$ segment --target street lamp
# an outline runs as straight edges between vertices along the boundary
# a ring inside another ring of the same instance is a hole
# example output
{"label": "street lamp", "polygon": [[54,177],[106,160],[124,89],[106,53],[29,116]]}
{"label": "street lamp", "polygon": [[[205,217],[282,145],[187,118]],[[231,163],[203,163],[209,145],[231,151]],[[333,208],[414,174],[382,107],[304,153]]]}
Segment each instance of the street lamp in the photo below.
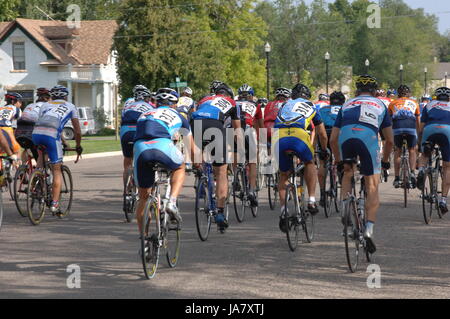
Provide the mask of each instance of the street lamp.
{"label": "street lamp", "polygon": [[400,64],[399,71],[400,69],[400,83],[402,86],[403,82],[403,71],[404,67],[403,69],[403,64]]}
{"label": "street lamp", "polygon": [[366,74],[369,74],[369,70],[370,62],[367,58],[365,62],[366,70]]}
{"label": "street lamp", "polygon": [[269,101],[270,97],[270,68],[269,59],[269,55],[271,51],[271,47],[269,43],[267,42],[264,47],[264,48],[266,55],[266,65],[267,83],[266,87],[267,89],[267,98]]}
{"label": "street lamp", "polygon": [[427,74],[428,70],[426,66],[424,69],[424,73],[425,87],[425,93],[426,95],[428,91],[427,88]]}
{"label": "street lamp", "polygon": [[328,95],[329,91],[329,64],[330,56],[329,52],[327,52],[325,53],[326,69],[326,92]]}

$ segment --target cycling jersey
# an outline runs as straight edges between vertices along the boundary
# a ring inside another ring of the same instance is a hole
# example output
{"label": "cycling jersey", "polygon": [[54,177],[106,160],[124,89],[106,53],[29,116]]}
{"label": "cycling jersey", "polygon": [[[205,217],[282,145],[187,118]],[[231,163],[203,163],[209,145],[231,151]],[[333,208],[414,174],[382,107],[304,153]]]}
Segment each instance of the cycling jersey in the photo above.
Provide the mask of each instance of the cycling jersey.
{"label": "cycling jersey", "polygon": [[330,105],[330,101],[317,101],[315,104],[316,108],[319,110],[323,107],[328,106]]}
{"label": "cycling jersey", "polygon": [[135,102],[135,99],[133,98],[129,98],[125,101],[124,105],[124,109],[125,108],[129,106]]}
{"label": "cycling jersey", "polygon": [[440,101],[436,100],[429,102],[423,110],[421,118],[421,122],[426,124],[425,126],[433,124],[443,124],[450,125],[450,102]]}
{"label": "cycling jersey", "polygon": [[46,103],[44,102],[37,102],[32,104],[31,104],[26,107],[23,112],[22,115],[18,121],[18,126],[22,122],[30,123],[34,123],[35,124],[38,120],[41,107]]}
{"label": "cycling jersey", "polygon": [[36,124],[34,129],[33,134],[39,134],[51,136],[55,138],[59,139],[66,123],[71,119],[79,119],[78,112],[76,106],[64,100],[55,100],[57,101],[48,102],[41,106],[39,115],[39,119]]}
{"label": "cycling jersey", "polygon": [[389,98],[385,97],[378,97],[378,99],[380,99],[384,104],[387,107],[387,109],[393,100]]}
{"label": "cycling jersey", "polygon": [[333,127],[340,110],[342,106],[340,105],[326,105],[319,109],[319,113],[325,126],[327,130],[329,130]]}
{"label": "cycling jersey", "polygon": [[275,122],[277,118],[279,110],[284,103],[286,103],[286,101],[282,101],[278,100],[279,101],[272,101],[268,103],[265,109],[264,114],[264,126],[267,130],[268,137],[269,139],[272,135],[272,129],[274,128]]}
{"label": "cycling jersey", "polygon": [[0,107],[0,127],[12,127],[13,123],[13,121],[19,119],[22,113],[19,107],[11,105],[5,105],[7,106]]}
{"label": "cycling jersey", "polygon": [[237,101],[236,103],[236,107],[239,108],[241,116],[241,127],[244,128],[249,127],[253,127],[255,119],[257,120],[262,119],[262,112],[260,106],[253,102],[245,101]]}
{"label": "cycling jersey", "polygon": [[316,106],[310,101],[305,99],[299,98],[300,99],[291,100],[287,102],[283,105],[279,111],[277,118],[275,122],[275,128],[289,128],[291,127],[300,128],[304,130],[308,130],[312,122],[316,126],[321,124],[322,120],[320,115],[317,111]]}
{"label": "cycling jersey", "polygon": [[416,126],[416,117],[420,116],[420,112],[418,104],[414,100],[404,97],[393,101],[389,106],[388,111],[392,118],[393,126],[393,130],[394,136],[402,134],[414,135],[415,136],[417,135]]}
{"label": "cycling jersey", "polygon": [[196,120],[203,119],[212,119],[219,120],[223,122],[230,116],[233,120],[240,120],[240,110],[236,106],[236,102],[232,99],[228,97],[221,95],[216,95],[212,96],[208,96],[200,101],[196,112],[192,113],[192,119]]}

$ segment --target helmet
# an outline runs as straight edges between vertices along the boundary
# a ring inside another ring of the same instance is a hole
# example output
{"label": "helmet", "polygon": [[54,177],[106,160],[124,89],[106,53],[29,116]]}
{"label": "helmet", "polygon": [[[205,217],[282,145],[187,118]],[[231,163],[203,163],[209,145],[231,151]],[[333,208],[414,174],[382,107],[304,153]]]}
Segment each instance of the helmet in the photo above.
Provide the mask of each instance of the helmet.
{"label": "helmet", "polygon": [[248,93],[249,95],[254,96],[254,89],[250,86],[247,84],[243,84],[238,90],[238,94],[241,95],[245,94],[243,93]]}
{"label": "helmet", "polygon": [[157,91],[156,98],[158,102],[162,101],[166,101],[170,102],[174,104],[178,102],[179,97],[178,93],[174,90],[170,88],[162,88]]}
{"label": "helmet", "polygon": [[398,89],[397,88],[398,96],[402,96],[402,97],[406,96],[411,93],[411,92],[410,88],[406,85],[402,85],[404,84],[400,85]]}
{"label": "helmet", "polygon": [[133,89],[133,94],[137,94],[135,93],[139,91],[144,91],[149,90],[143,85],[136,85]]}
{"label": "helmet", "polygon": [[45,95],[46,95],[50,96],[50,92],[49,89],[45,88],[38,88],[36,91],[36,95],[39,97]]}
{"label": "helmet", "polygon": [[377,79],[369,75],[362,75],[357,78],[356,82],[356,86],[358,91],[362,92],[367,91],[365,92],[370,92],[375,91],[378,87]]}
{"label": "helmet", "polygon": [[193,93],[192,89],[188,87],[186,87],[183,92],[184,93],[189,94],[187,95],[192,95]]}
{"label": "helmet", "polygon": [[222,82],[217,80],[213,80],[215,81],[211,82],[210,87],[210,92],[213,93],[215,92],[216,88],[222,84],[224,83]]}
{"label": "helmet", "polygon": [[393,95],[397,95],[397,90],[393,89],[389,89],[387,93],[388,96]]}
{"label": "helmet", "polygon": [[430,95],[428,94],[426,94],[421,97],[422,102],[423,100],[427,100],[431,101],[432,99]]}
{"label": "helmet", "polygon": [[437,100],[445,101],[449,101],[450,99],[450,88],[446,87],[441,87],[437,89],[436,90],[434,95],[436,96]]}
{"label": "helmet", "polygon": [[5,100],[6,100],[8,104],[9,102],[7,101],[22,101],[22,96],[18,93],[13,92],[11,93],[7,93],[5,96]]}
{"label": "helmet", "polygon": [[379,97],[384,97],[386,93],[387,92],[383,89],[377,89],[376,92],[376,96]]}
{"label": "helmet", "polygon": [[258,98],[257,104],[263,106],[261,107],[265,107],[268,103],[269,102],[268,99],[264,98],[260,98],[259,100]]}
{"label": "helmet", "polygon": [[147,98],[151,98],[152,94],[151,93],[148,89],[140,89],[134,93],[135,102],[136,101],[141,101],[146,99]]}
{"label": "helmet", "polygon": [[286,98],[290,98],[292,93],[290,89],[281,87],[281,88],[276,89],[275,94],[276,97],[281,96],[285,97]]}
{"label": "helmet", "polygon": [[52,98],[64,98],[68,96],[69,94],[69,92],[67,88],[63,86],[59,85],[57,85],[50,90],[50,94]]}
{"label": "helmet", "polygon": [[311,97],[311,93],[310,89],[306,86],[300,83],[298,83],[292,90],[292,98],[295,99],[301,97],[301,98],[310,99]]}
{"label": "helmet", "polygon": [[327,94],[321,93],[323,94],[320,94],[318,98],[319,98],[319,101],[328,101],[330,100],[330,96]]}
{"label": "helmet", "polygon": [[334,91],[330,96],[330,103],[333,105],[342,105],[344,104],[346,100],[345,96],[342,92],[338,91]]}
{"label": "helmet", "polygon": [[218,95],[222,92],[227,94],[231,97],[233,98],[234,97],[234,93],[232,89],[226,84],[224,83],[222,83],[216,87],[214,91],[214,93]]}

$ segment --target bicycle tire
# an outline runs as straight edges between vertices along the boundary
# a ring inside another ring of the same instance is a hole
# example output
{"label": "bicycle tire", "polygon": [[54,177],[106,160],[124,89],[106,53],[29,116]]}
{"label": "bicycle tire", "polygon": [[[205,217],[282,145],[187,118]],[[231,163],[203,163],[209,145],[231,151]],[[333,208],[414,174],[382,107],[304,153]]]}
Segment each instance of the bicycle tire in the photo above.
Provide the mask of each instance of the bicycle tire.
{"label": "bicycle tire", "polygon": [[[243,169],[239,167],[236,172],[234,179],[233,186],[233,202],[236,218],[239,223],[242,223],[245,219],[246,205],[245,192],[246,194],[244,174],[245,174]],[[239,185],[239,189],[236,189],[236,185]]]}
{"label": "bicycle tire", "polygon": [[[325,170],[324,183],[325,189],[325,193],[323,194],[324,198],[324,207],[323,205],[325,217],[328,218],[331,216],[331,212],[332,196],[331,192],[332,182],[328,167]],[[330,189],[328,189],[328,184],[330,187]]]}
{"label": "bicycle tire", "polygon": [[347,264],[351,273],[356,272],[359,264],[359,254],[361,245],[358,237],[360,233],[360,229],[359,228],[360,224],[356,216],[357,213],[356,208],[356,203],[354,199],[346,201],[344,208],[344,218],[345,222],[344,229],[344,239],[346,255]]}
{"label": "bicycle tire", "polygon": [[432,216],[434,201],[432,192],[433,188],[432,183],[433,183],[431,174],[427,173],[424,176],[424,182],[422,192],[422,203],[423,213],[424,219],[426,224],[430,224],[432,219]]}
{"label": "bicycle tire", "polygon": [[297,197],[297,191],[293,184],[289,184],[286,189],[285,209],[286,209],[285,213],[286,215],[284,220],[285,222],[285,226],[288,245],[291,251],[294,252],[298,247],[300,224],[298,218],[300,213],[296,197]]}
{"label": "bicycle tire", "polygon": [[267,183],[269,206],[271,210],[275,210],[276,206],[277,198],[277,188],[278,186],[274,177],[274,175],[268,175],[267,178]]}
{"label": "bicycle tire", "polygon": [[159,262],[160,245],[159,242],[161,233],[159,211],[158,203],[154,199],[149,199],[145,209],[142,221],[140,238],[141,244],[141,258],[143,266],[144,274],[147,279],[151,279],[155,277]]}
{"label": "bicycle tire", "polygon": [[14,172],[15,167],[13,166],[12,165],[7,175],[8,190],[9,190],[10,197],[12,201],[15,201],[14,192],[14,177],[16,172]]}
{"label": "bicycle tire", "polygon": [[[443,176],[442,167],[440,164],[440,160],[438,157],[436,160],[435,169],[437,173],[436,174],[436,188],[437,190],[440,189],[442,190],[442,186]],[[440,194],[442,195],[442,192],[436,191],[436,207],[437,212],[439,219],[442,219],[443,217],[441,210],[439,206],[438,196],[437,195]],[[441,185],[439,185],[439,181],[441,181]]]}
{"label": "bicycle tire", "polygon": [[181,245],[181,226],[177,221],[174,225],[170,221],[166,221],[165,229],[164,244],[166,252],[166,257],[168,264],[170,268],[175,268],[178,263],[180,255]]}
{"label": "bicycle tire", "polygon": [[403,159],[402,164],[402,168],[401,168],[403,183],[404,202],[404,208],[407,208],[407,205],[408,199],[407,199],[409,191],[408,187],[410,178],[409,177],[409,170],[407,162],[405,162],[405,159]]}
{"label": "bicycle tire", "polygon": [[60,197],[59,204],[60,202],[60,214],[58,214],[58,217],[61,218],[67,217],[70,213],[73,201],[73,181],[71,172],[68,166],[62,165],[61,169],[62,175],[62,179]]}
{"label": "bicycle tire", "polygon": [[210,232],[212,220],[212,217],[209,210],[209,205],[211,197],[209,193],[207,184],[207,180],[204,176],[203,178],[199,178],[196,187],[195,213],[196,220],[196,224],[197,232],[201,241],[207,241]]}
{"label": "bicycle tire", "polygon": [[3,197],[0,191],[0,230],[1,230],[3,222]]}
{"label": "bicycle tire", "polygon": [[46,201],[47,195],[47,188],[45,174],[40,170],[35,170],[30,177],[29,186],[27,194],[27,210],[29,219],[32,225],[36,226],[40,224],[45,216]]}
{"label": "bicycle tire", "polygon": [[131,170],[130,169],[127,173],[124,196],[125,208],[125,217],[127,222],[130,223],[133,221],[135,209],[136,198],[135,198],[137,191],[137,189],[134,183],[134,179],[133,174]]}
{"label": "bicycle tire", "polygon": [[[24,179],[26,179],[29,174],[28,166],[23,165],[18,168],[14,177],[13,185],[14,193],[14,201],[19,214],[23,217],[27,217],[28,213],[27,208],[27,188],[23,187],[26,185],[30,185],[24,183]],[[29,183],[30,179],[28,176],[28,183]]]}

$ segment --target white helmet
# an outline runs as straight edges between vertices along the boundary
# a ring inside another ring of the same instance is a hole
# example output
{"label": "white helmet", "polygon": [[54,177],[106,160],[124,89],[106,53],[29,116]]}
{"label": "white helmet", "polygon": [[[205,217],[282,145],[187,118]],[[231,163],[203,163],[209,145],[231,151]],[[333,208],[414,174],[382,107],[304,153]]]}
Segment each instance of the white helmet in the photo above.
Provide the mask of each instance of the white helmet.
{"label": "white helmet", "polygon": [[189,94],[187,95],[192,95],[193,93],[192,89],[190,87],[186,87],[183,92],[184,93]]}

